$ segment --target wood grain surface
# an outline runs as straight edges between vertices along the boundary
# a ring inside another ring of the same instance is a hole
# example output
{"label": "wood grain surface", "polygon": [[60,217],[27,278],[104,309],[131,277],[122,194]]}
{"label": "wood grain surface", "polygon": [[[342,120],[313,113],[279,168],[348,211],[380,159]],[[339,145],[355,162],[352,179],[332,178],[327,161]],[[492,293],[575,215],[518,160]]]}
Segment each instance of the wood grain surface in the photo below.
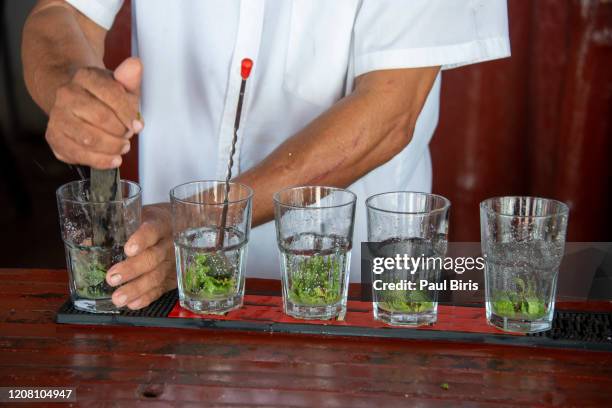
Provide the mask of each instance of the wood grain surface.
{"label": "wood grain surface", "polygon": [[58,325],[54,323],[55,312],[67,297],[66,271],[44,270],[0,269],[0,386],[75,386],[79,406],[293,406],[297,407],[450,406],[605,406],[612,400],[612,353],[509,347],[455,343],[364,339],[173,329]]}

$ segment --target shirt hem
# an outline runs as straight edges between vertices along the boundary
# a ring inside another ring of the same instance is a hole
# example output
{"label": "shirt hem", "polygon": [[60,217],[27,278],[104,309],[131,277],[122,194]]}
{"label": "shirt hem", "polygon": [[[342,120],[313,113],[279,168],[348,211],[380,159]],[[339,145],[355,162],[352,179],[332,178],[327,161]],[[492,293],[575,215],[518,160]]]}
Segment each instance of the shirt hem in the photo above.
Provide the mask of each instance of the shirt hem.
{"label": "shirt hem", "polygon": [[505,58],[511,55],[510,39],[506,36],[489,38],[463,43],[444,46],[390,50],[371,53],[355,58],[355,77],[371,71],[390,69],[413,68],[441,66],[443,70],[496,59]]}
{"label": "shirt hem", "polygon": [[103,5],[97,0],[65,0],[71,5],[80,12],[90,19],[95,23],[108,31],[112,26],[116,16],[123,2],[124,1],[116,2],[112,5]]}

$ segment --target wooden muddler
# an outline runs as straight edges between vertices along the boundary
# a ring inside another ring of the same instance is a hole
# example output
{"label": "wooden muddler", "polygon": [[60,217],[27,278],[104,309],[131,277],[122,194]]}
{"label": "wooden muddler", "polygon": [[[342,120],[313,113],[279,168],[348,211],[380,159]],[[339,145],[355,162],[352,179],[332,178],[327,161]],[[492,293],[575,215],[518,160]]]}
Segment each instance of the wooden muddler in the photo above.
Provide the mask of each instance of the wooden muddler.
{"label": "wooden muddler", "polygon": [[116,205],[109,202],[122,200],[122,194],[120,180],[120,169],[102,170],[91,168],[90,179],[90,202],[95,203],[109,203],[108,205],[100,204],[93,204],[91,217],[92,227],[92,244],[95,246],[103,246],[122,245],[125,241],[125,229],[123,223],[123,213],[117,210]]}

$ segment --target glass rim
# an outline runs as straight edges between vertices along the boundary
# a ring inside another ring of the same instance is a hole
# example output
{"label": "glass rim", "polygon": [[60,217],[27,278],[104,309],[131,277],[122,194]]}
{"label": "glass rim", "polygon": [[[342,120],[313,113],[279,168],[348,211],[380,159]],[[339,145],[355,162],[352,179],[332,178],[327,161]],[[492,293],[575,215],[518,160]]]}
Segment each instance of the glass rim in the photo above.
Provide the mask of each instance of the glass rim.
{"label": "glass rim", "polygon": [[85,201],[72,198],[66,198],[61,196],[61,191],[71,185],[84,184],[91,181],[91,178],[86,178],[88,179],[74,180],[66,183],[57,188],[56,192],[56,196],[58,201],[62,202],[82,204],[93,204],[97,205],[102,204],[121,204],[134,199],[141,196],[142,191],[142,187],[137,183],[133,181],[124,179],[120,179],[120,183],[124,183],[130,186],[135,186],[136,190],[131,194],[126,197],[117,200],[101,201]]}
{"label": "glass rim", "polygon": [[[225,185],[225,180],[197,180],[180,184],[172,188],[169,193],[171,201],[173,201],[185,204],[212,206],[224,206],[226,202],[212,203],[192,200],[188,199],[178,198],[175,194],[177,189],[191,185],[204,184]],[[238,186],[245,189],[248,193],[246,197],[238,199],[230,200],[228,197],[227,203],[228,205],[233,204],[237,204],[242,202],[251,200],[254,195],[254,190],[250,187],[242,183],[231,181],[227,184],[231,186]]]}
{"label": "glass rim", "polygon": [[[398,190],[400,191],[392,191],[375,194],[367,198],[365,202],[366,208],[378,211],[392,214],[415,215],[425,215],[434,214],[446,211],[450,208],[451,204],[450,200],[443,196],[438,194],[414,191]],[[403,194],[427,196],[441,199],[444,204],[442,207],[426,211],[408,211],[390,210],[374,206],[371,202],[374,199],[383,196],[394,194]]]}
{"label": "glass rim", "polygon": [[[273,199],[274,203],[280,206],[284,207],[298,209],[319,210],[344,207],[345,206],[355,204],[357,200],[357,195],[351,191],[347,189],[336,187],[320,185],[303,185],[299,186],[293,186],[284,188],[280,190],[273,194]],[[288,191],[293,190],[315,189],[316,188],[327,189],[331,191],[338,192],[348,193],[351,197],[351,199],[345,203],[339,204],[337,205],[321,206],[314,207],[306,205],[302,205],[288,204],[280,201],[280,194]]]}
{"label": "glass rim", "polygon": [[[480,209],[488,213],[496,215],[496,216],[514,218],[551,218],[569,214],[569,206],[565,203],[559,200],[536,196],[523,196],[517,195],[515,196],[511,195],[509,196],[497,196],[488,198],[482,201],[479,205]],[[548,202],[553,203],[559,206],[559,209],[554,213],[542,215],[526,215],[502,213],[491,208],[488,204],[501,199],[521,199],[540,200],[544,202]]]}

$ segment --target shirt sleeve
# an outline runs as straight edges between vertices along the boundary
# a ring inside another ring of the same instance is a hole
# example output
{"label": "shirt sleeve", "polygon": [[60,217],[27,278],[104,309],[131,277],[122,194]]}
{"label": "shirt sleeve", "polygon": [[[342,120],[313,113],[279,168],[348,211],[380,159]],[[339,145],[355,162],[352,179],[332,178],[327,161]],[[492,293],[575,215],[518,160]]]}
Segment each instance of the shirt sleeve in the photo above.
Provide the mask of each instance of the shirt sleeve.
{"label": "shirt sleeve", "polygon": [[440,66],[444,69],[510,56],[510,43],[509,39],[506,0],[412,0],[408,1],[386,0],[363,0],[357,14],[354,29],[355,76],[374,70],[436,66]]}
{"label": "shirt sleeve", "polygon": [[64,0],[66,1],[80,12],[100,26],[107,30],[111,28],[115,18],[123,3],[123,0]]}

